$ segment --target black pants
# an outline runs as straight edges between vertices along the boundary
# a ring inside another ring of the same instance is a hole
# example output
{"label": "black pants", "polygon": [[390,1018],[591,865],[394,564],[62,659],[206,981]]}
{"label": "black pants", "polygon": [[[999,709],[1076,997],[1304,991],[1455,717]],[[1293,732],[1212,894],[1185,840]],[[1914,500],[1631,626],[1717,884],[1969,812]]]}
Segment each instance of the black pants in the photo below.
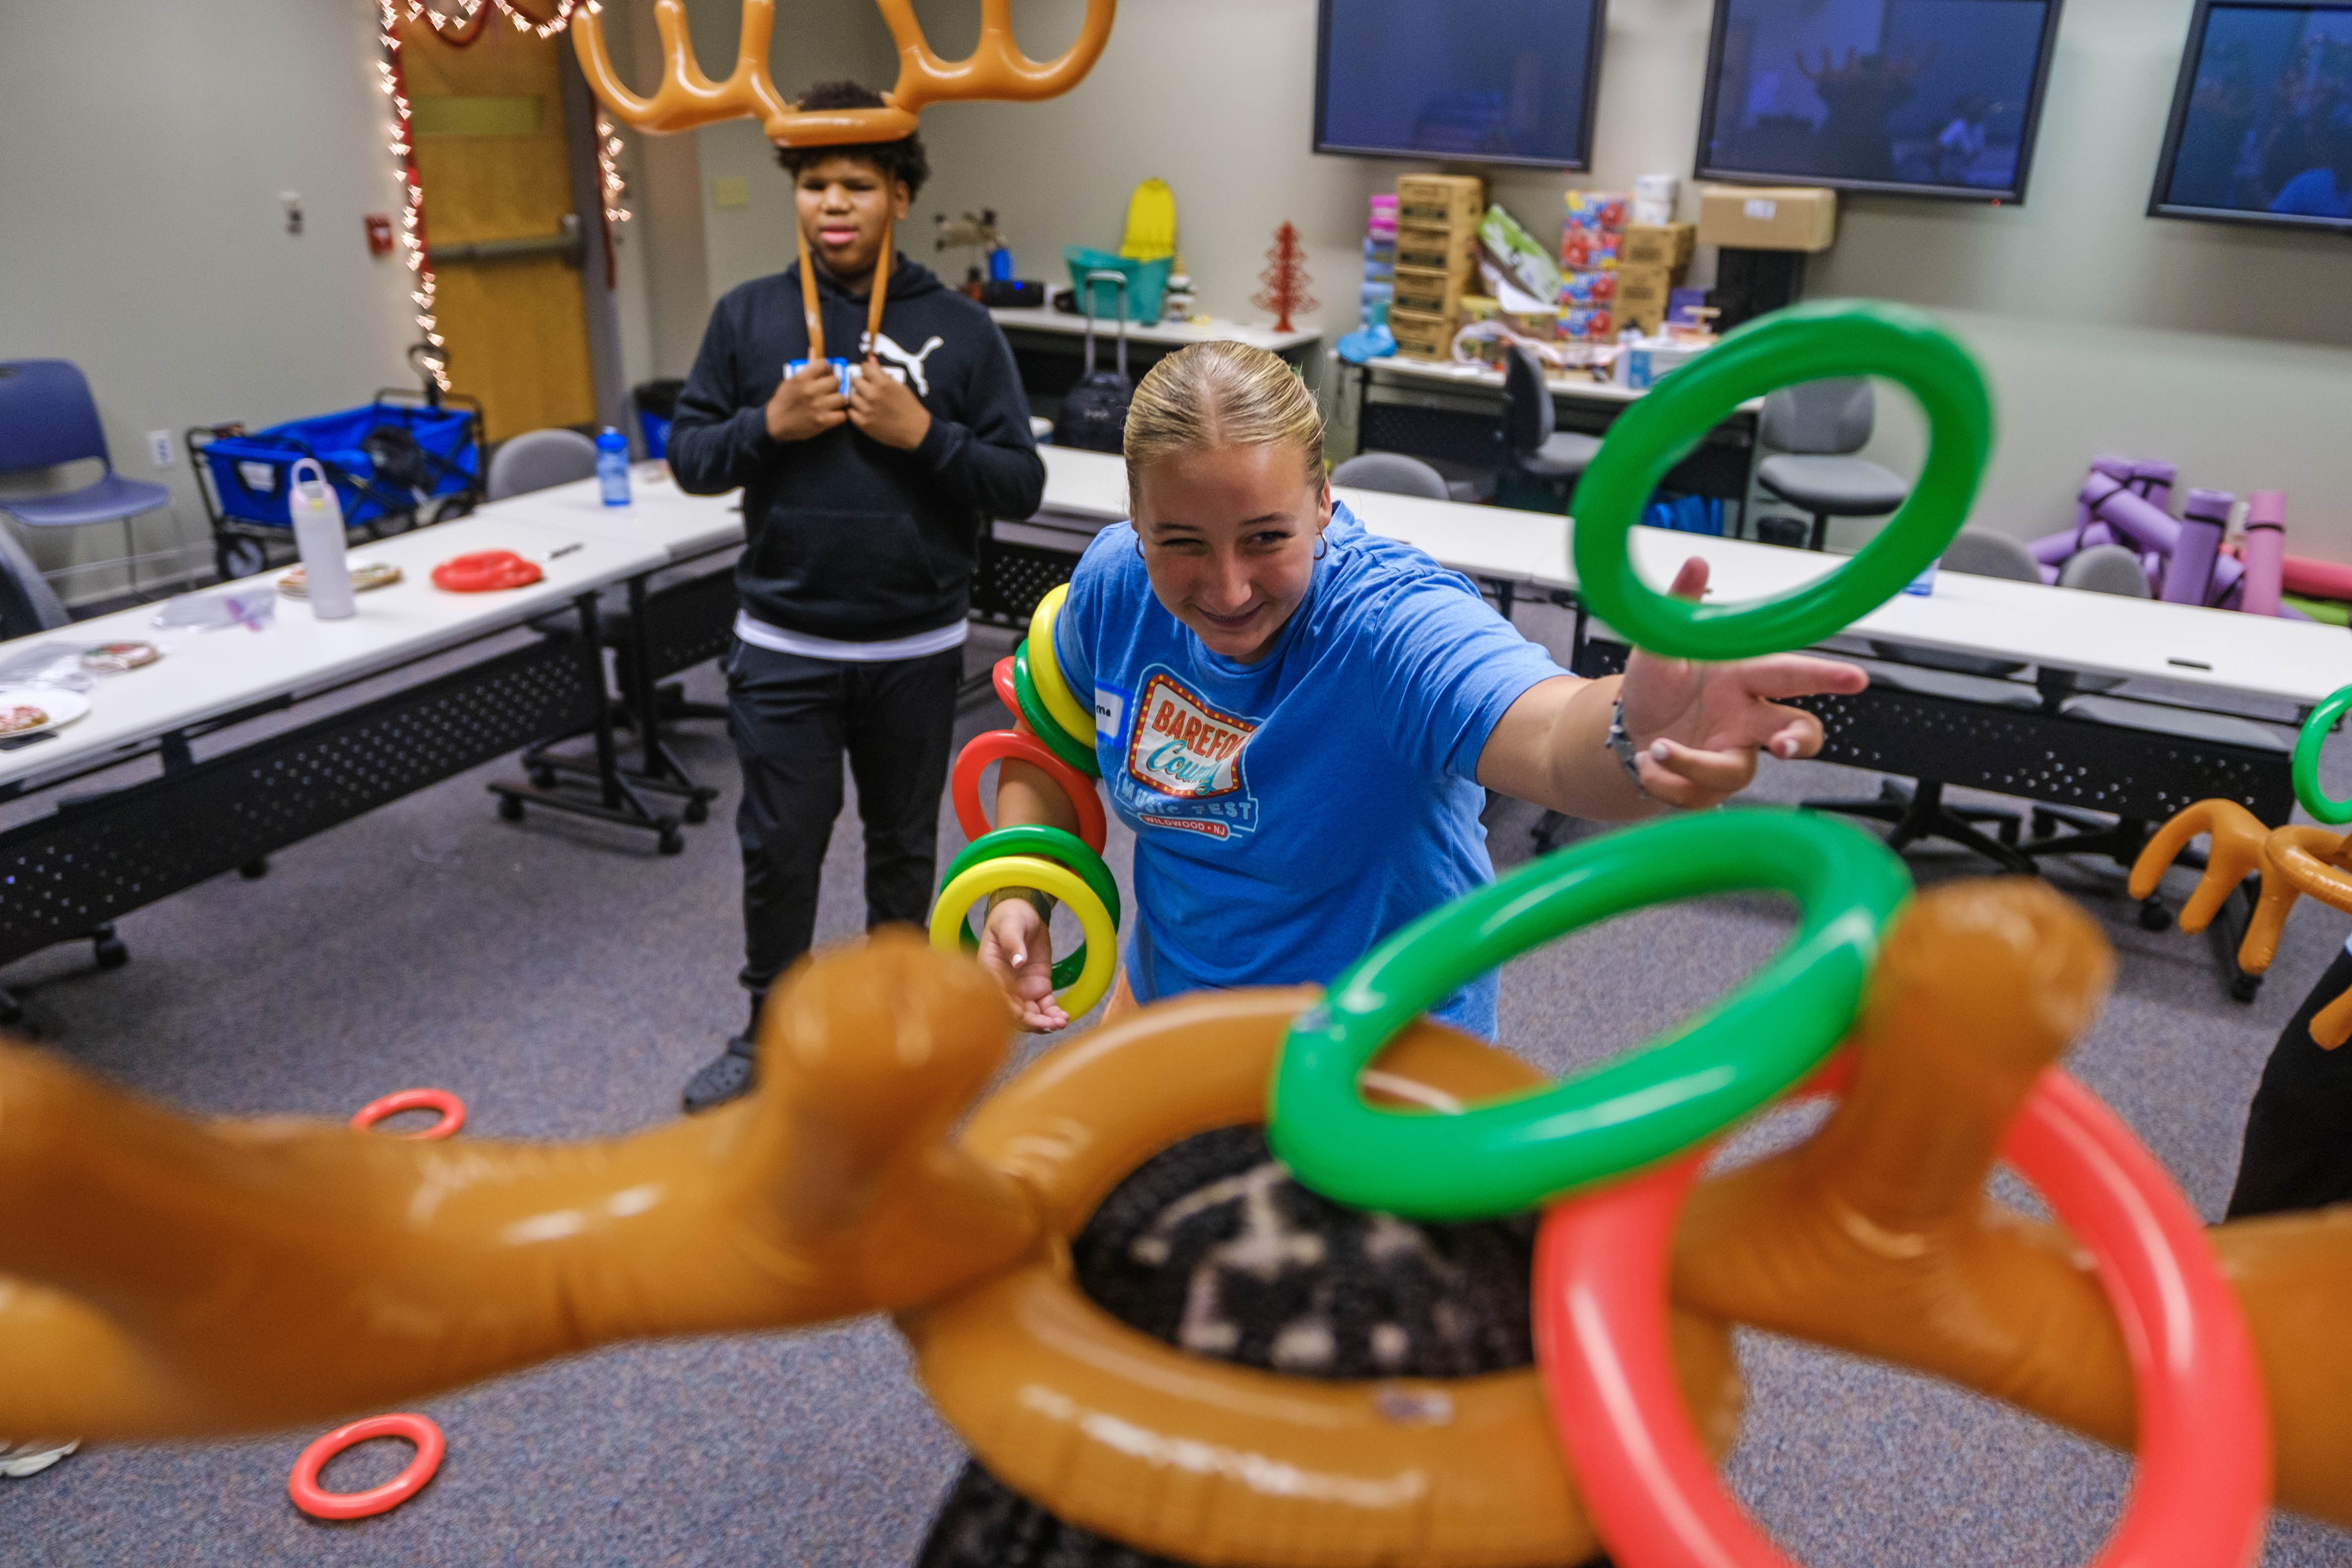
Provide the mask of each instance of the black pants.
{"label": "black pants", "polygon": [[845,750],[856,785],[865,838],[867,925],[926,921],[931,901],[940,802],[949,766],[957,692],[964,664],[961,647],[903,661],[856,663],[814,659],[739,643],[729,661],[730,726],[740,761],[743,788],[737,826],[743,858],[746,957],[740,982],[758,996],[812,945],[823,863],[843,801],[842,759]]}
{"label": "black pants", "polygon": [[2228,1211],[2228,1218],[2314,1208],[2352,1200],[2352,1042],[2334,1051],[2320,1048],[2310,1035],[2313,1016],[2352,984],[2352,955],[2340,951],[2277,1041],[2250,1110],[2238,1177]]}

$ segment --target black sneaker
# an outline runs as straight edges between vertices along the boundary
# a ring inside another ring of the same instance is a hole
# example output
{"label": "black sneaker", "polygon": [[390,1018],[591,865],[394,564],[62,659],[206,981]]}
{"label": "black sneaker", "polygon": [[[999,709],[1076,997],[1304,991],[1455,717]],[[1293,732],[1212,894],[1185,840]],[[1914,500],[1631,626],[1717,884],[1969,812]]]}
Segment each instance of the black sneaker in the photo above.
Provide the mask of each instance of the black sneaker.
{"label": "black sneaker", "polygon": [[696,1072],[682,1093],[685,1112],[691,1114],[707,1110],[738,1099],[753,1088],[755,1072],[755,1047],[750,1038],[740,1035],[730,1038],[722,1053]]}

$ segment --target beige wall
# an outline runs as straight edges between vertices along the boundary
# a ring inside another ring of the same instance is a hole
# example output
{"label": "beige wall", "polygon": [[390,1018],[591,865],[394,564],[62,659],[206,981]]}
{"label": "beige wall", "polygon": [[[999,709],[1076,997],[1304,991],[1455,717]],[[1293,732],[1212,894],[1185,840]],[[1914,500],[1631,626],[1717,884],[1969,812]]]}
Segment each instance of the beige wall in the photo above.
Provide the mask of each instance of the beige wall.
{"label": "beige wall", "polygon": [[[203,513],[179,439],[183,426],[236,419],[261,425],[359,403],[381,384],[415,384],[401,353],[415,333],[398,260],[368,256],[362,215],[399,210],[383,95],[376,89],[374,7],[300,0],[185,0],[162,6],[126,0],[79,0],[73,5],[0,4],[0,358],[56,357],[74,361],[90,380],[116,468],[129,477],[168,483],[177,513],[139,524],[142,552],[184,549],[188,562],[209,561]],[[44,531],[31,542],[45,570],[121,553],[121,531],[111,526]],[[69,600],[121,590],[125,580],[110,571],[75,574],[58,584]],[[278,192],[300,192],[307,221],[299,237],[285,233]],[[173,466],[159,472],[148,459],[146,431],[172,432]]]}
{"label": "beige wall", "polygon": [[[1909,300],[1942,313],[1984,359],[2002,416],[2001,444],[1975,521],[2021,536],[2061,526],[2089,457],[2106,449],[2174,459],[2189,483],[2289,490],[2291,550],[2352,563],[2352,471],[2339,431],[2352,399],[2352,311],[2344,302],[2352,252],[2342,240],[2149,219],[2142,216],[2192,0],[2067,0],[2028,205],[2000,209],[1882,197],[1848,202],[1837,247],[1815,263],[1809,291]],[[1025,276],[1058,276],[1063,243],[1114,244],[1133,184],[1158,174],[1176,188],[1182,250],[1211,311],[1244,318],[1271,230],[1287,217],[1306,235],[1328,329],[1351,327],[1363,199],[1406,165],[1310,153],[1315,0],[1129,0],[1100,64],[1078,89],[1044,105],[941,105],[925,116],[939,176],[923,212],[996,206]],[[1571,183],[1620,189],[1639,172],[1688,172],[1695,146],[1710,8],[1708,0],[1613,0],[1599,101],[1594,173]],[[1556,231],[1563,176],[1514,171],[1496,175],[1494,191],[1540,237]],[[1014,8],[1033,56],[1058,47],[1074,31],[1083,0],[1024,0]],[[1915,464],[1919,436],[1906,408],[1890,405],[1875,454],[1901,468]],[[940,45],[961,48],[975,26],[976,0],[924,6]]]}

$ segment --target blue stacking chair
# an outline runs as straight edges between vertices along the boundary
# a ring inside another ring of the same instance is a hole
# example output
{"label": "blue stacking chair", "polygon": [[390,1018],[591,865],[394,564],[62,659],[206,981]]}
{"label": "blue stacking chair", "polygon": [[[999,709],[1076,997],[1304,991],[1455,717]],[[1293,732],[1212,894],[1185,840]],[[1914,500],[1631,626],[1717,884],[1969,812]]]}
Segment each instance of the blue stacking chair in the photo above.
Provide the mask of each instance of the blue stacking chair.
{"label": "blue stacking chair", "polygon": [[79,489],[59,494],[9,499],[0,502],[0,510],[32,528],[72,527],[121,521],[124,529],[126,563],[134,594],[139,587],[131,520],[142,514],[170,507],[171,496],[164,485],[125,479],[114,471],[95,404],[83,374],[69,361],[39,359],[0,363],[0,474],[50,468],[94,458],[105,467],[99,480]]}

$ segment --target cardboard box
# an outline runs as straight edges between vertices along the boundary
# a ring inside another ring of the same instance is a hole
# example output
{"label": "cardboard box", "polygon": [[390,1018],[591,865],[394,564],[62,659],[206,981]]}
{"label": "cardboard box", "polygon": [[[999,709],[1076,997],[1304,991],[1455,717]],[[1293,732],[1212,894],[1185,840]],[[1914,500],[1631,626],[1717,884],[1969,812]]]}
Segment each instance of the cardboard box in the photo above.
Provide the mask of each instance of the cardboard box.
{"label": "cardboard box", "polygon": [[1412,226],[1457,229],[1466,226],[1474,230],[1486,205],[1484,181],[1475,176],[1437,174],[1400,175],[1396,186],[1398,226]]}
{"label": "cardboard box", "polygon": [[1387,325],[1397,342],[1400,357],[1442,361],[1450,359],[1454,328],[1449,318],[1391,310]]}
{"label": "cardboard box", "polygon": [[1680,269],[1654,264],[1620,268],[1617,274],[1618,284],[1614,306],[1620,327],[1629,324],[1639,326],[1646,332],[1656,332],[1664,321],[1674,290],[1680,281]]}
{"label": "cardboard box", "polygon": [[1689,223],[1670,223],[1660,225],[1631,225],[1623,232],[1619,249],[1620,266],[1662,266],[1678,268],[1689,265],[1696,240],[1696,226]]}
{"label": "cardboard box", "polygon": [[1398,266],[1394,271],[1394,309],[1419,314],[1450,317],[1456,316],[1465,291],[1464,277],[1460,273]]}
{"label": "cardboard box", "polygon": [[1701,190],[1701,213],[1696,235],[1700,243],[1739,248],[1816,253],[1829,247],[1835,237],[1835,191],[1818,187],[1759,187],[1709,185]]}
{"label": "cardboard box", "polygon": [[1393,259],[1398,267],[1453,273],[1466,281],[1476,277],[1479,243],[1475,224],[1462,230],[1402,226],[1398,231]]}

